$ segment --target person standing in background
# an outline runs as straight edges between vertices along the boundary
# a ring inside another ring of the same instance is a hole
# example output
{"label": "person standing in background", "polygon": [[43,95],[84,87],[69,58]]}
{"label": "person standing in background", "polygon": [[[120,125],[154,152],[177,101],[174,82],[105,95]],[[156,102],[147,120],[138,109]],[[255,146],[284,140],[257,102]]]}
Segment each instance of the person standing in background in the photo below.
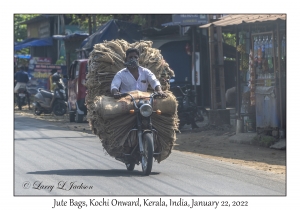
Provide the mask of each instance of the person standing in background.
{"label": "person standing in background", "polygon": [[52,92],[54,92],[55,85],[53,84],[52,79],[53,73],[54,75],[57,71],[57,69],[52,69],[51,72],[51,74],[48,78],[48,80],[47,89],[51,91]]}

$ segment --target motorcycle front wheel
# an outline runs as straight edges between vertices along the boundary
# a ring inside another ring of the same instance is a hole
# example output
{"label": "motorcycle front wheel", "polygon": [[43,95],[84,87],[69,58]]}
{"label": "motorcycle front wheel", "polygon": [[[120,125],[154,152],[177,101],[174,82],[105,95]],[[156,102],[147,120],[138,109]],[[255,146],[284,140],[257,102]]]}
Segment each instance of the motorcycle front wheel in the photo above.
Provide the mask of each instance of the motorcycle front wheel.
{"label": "motorcycle front wheel", "polygon": [[127,163],[125,164],[128,171],[133,171],[135,167],[135,163],[133,162],[129,163]]}
{"label": "motorcycle front wheel", "polygon": [[150,174],[152,169],[153,161],[153,137],[152,133],[145,133],[143,136],[143,145],[144,153],[142,154],[142,158],[141,163],[142,167],[143,175],[147,175],[146,176]]}

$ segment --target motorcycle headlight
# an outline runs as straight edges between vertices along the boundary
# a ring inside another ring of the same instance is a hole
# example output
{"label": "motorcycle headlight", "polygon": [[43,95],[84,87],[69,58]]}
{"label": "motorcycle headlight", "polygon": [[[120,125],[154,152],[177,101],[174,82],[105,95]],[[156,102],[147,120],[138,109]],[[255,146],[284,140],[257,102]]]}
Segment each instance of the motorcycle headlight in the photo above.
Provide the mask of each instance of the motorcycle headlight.
{"label": "motorcycle headlight", "polygon": [[147,117],[148,117],[152,114],[153,110],[151,106],[152,105],[147,104],[143,104],[140,108],[140,112],[142,116]]}

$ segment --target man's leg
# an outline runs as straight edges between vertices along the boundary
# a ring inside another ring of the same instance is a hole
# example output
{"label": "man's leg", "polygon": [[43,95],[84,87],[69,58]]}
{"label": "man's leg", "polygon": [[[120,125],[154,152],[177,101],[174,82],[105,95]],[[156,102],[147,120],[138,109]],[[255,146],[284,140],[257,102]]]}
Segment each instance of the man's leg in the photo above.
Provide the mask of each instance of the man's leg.
{"label": "man's leg", "polygon": [[18,98],[18,90],[20,85],[18,84],[20,83],[16,83],[15,87],[14,88],[14,95],[15,101],[14,105],[17,106],[18,106],[18,101],[19,103]]}
{"label": "man's leg", "polygon": [[18,101],[18,97],[17,93],[14,93],[14,109],[17,105],[18,103],[17,99]]}
{"label": "man's leg", "polygon": [[30,106],[30,96],[31,96],[29,92],[27,91],[26,90],[26,94],[28,105],[29,111],[31,109]]}

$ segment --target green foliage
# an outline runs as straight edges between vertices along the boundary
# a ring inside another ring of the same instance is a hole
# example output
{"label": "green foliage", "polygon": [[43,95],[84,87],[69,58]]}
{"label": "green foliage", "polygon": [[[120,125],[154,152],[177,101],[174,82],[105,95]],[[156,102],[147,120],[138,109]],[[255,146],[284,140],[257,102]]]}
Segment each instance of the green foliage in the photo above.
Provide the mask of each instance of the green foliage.
{"label": "green foliage", "polygon": [[269,147],[278,141],[277,139],[271,136],[265,135],[259,135],[255,136],[252,142],[253,144],[266,147]]}
{"label": "green foliage", "polygon": [[[223,39],[225,43],[234,47],[236,47],[236,38],[235,34],[225,33],[222,34],[223,38]],[[235,61],[235,58],[225,58],[225,60]]]}
{"label": "green foliage", "polygon": [[146,18],[145,20],[144,15],[133,14],[127,15],[122,14],[118,15],[113,15],[113,18],[116,19],[130,22],[135,23],[139,25],[144,25],[146,22]]}
{"label": "green foliage", "polygon": [[146,19],[143,17],[141,16],[143,15],[133,15],[133,17],[132,22],[142,26],[146,23]]}
{"label": "green foliage", "polygon": [[14,40],[15,42],[19,42],[25,40],[27,37],[27,25],[21,23],[24,22],[24,21],[32,19],[33,17],[40,16],[37,14],[15,14],[14,17]]}
{"label": "green foliage", "polygon": [[116,19],[130,22],[135,23],[140,25],[144,25],[146,22],[145,17],[144,19],[143,15],[131,15],[123,14],[125,15],[119,14],[110,15],[108,14],[69,14],[65,15],[65,16],[72,19],[71,23],[69,24],[79,25],[80,29],[82,30],[89,31],[89,17],[90,17],[92,25],[93,25],[93,17],[95,17],[96,26],[97,28],[102,25],[108,21],[112,19]]}
{"label": "green foliage", "polygon": [[234,47],[236,47],[236,35],[234,34],[227,33],[223,33],[223,38],[225,43]]}
{"label": "green foliage", "polygon": [[[21,23],[27,20],[32,19],[32,18],[40,15],[36,14],[15,14],[14,17],[14,42],[20,42],[26,39],[27,39],[27,25]],[[29,49],[27,48],[23,48],[23,49],[17,52],[17,54],[29,54]]]}
{"label": "green foliage", "polygon": [[79,26],[81,30],[88,31],[89,31],[89,17],[91,18],[92,26],[93,24],[93,16],[95,16],[96,22],[96,27],[98,27],[113,18],[113,15],[109,15],[95,14],[96,15],[88,14],[69,14],[65,15],[69,18],[73,19],[72,20],[70,24],[74,25],[78,25]]}
{"label": "green foliage", "polygon": [[59,58],[56,62],[56,65],[66,65],[66,62],[63,56],[61,56],[60,59]]}

